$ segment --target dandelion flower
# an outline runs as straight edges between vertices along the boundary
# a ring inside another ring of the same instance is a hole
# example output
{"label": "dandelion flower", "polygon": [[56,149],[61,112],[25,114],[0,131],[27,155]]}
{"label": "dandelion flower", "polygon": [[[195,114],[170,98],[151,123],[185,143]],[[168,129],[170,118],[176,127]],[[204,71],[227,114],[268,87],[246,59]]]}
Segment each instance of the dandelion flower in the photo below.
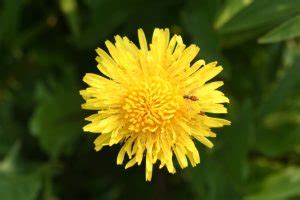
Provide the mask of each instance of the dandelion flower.
{"label": "dandelion flower", "polygon": [[86,118],[90,123],[84,127],[84,131],[99,134],[94,142],[96,151],[100,151],[103,147],[118,144],[122,145],[117,157],[117,165],[123,164],[125,157],[129,157],[124,169],[141,164],[145,159],[145,172],[146,180],[150,181],[152,177],[153,166],[157,161],[160,168],[166,167],[171,174],[176,172],[173,161],[175,157],[181,168],[188,167],[188,160],[193,167],[200,162],[200,156],[193,141],[197,140],[211,149],[214,145],[208,138],[217,136],[210,129],[231,124],[226,120],[207,116],[207,113],[228,113],[222,103],[228,103],[229,99],[221,92],[217,90],[224,83],[220,81],[206,83],[222,71],[222,67],[215,62],[205,64],[204,60],[193,61],[199,51],[199,47],[193,44],[187,47],[183,42],[181,36],[175,35],[170,38],[169,30],[155,28],[152,38],[152,42],[148,45],[143,29],[138,29],[139,48],[126,37],[115,36],[115,43],[108,41],[104,42],[110,54],[99,48],[95,49],[98,55],[96,59],[97,67],[104,76],[88,73],[84,76],[83,81],[90,85],[87,89],[79,91],[86,102],[82,105],[82,109],[95,110],[96,113]]}

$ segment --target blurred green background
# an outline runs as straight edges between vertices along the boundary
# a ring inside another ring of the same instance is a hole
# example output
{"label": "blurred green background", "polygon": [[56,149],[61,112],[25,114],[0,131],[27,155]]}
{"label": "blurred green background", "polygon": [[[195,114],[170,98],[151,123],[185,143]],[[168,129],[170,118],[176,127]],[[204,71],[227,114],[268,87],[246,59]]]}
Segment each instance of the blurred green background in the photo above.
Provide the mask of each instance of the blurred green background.
{"label": "blurred green background", "polygon": [[[300,0],[113,0],[0,0],[0,200],[58,199],[198,199],[213,200],[228,199],[264,200],[275,199],[300,199],[300,40]],[[95,47],[102,47],[106,39],[112,40],[115,34],[125,35],[137,42],[137,28],[143,28],[150,39],[154,27],[169,27],[172,33],[182,35],[186,44],[196,43],[201,49],[199,58],[204,58],[208,62],[217,60],[225,69],[218,79],[224,80],[225,85],[222,89],[232,102],[228,105],[229,114],[222,116],[232,121],[232,126],[215,130],[219,136],[213,140],[215,147],[211,150],[197,144],[202,158],[201,164],[194,168],[190,167],[173,175],[169,175],[166,170],[155,170],[152,182],[145,182],[144,167],[134,167],[125,171],[124,166],[116,166],[116,155],[121,146],[107,147],[100,152],[95,152],[93,142],[95,134],[83,134],[84,117],[92,113],[80,109],[80,104],[84,102],[79,95],[79,90],[85,88],[82,78],[86,72],[97,72]]]}

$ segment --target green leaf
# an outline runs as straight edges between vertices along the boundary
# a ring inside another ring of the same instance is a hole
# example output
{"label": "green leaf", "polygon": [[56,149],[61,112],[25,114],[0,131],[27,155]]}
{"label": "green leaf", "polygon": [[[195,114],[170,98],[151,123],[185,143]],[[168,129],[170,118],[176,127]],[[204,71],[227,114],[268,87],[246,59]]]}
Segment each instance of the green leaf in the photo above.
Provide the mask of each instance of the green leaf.
{"label": "green leaf", "polygon": [[17,165],[19,153],[20,147],[20,143],[18,142],[16,142],[11,148],[10,150],[4,159],[0,164],[0,172],[14,172],[18,170],[18,163]]}
{"label": "green leaf", "polygon": [[198,167],[185,169],[182,173],[184,173],[186,180],[195,194],[195,199],[217,200],[218,199],[238,199],[239,193],[235,189],[234,182],[229,175],[217,158],[210,154],[202,151],[201,156],[202,163]]}
{"label": "green leaf", "polygon": [[215,22],[214,27],[217,29],[219,29],[234,16],[240,11],[249,5],[254,1],[252,0],[226,0],[222,9],[221,9],[220,13]]}
{"label": "green leaf", "polygon": [[258,151],[263,153],[265,155],[275,157],[275,156],[280,157],[286,156],[293,152],[300,153],[299,145],[300,143],[300,96],[290,95],[290,98],[284,102],[285,104],[279,111],[268,114],[263,121],[264,126],[256,136],[257,142],[255,143],[255,147]]}
{"label": "green leaf", "polygon": [[51,90],[47,90],[42,84],[37,88],[38,100],[38,105],[33,115],[30,126],[32,134],[37,137],[41,146],[47,154],[48,153],[53,158],[55,158],[62,154],[67,154],[71,153],[75,143],[82,132],[83,118],[80,105],[81,103],[81,99],[79,95],[79,89],[75,80],[74,74],[70,73],[64,76],[64,81],[60,84],[52,83]]}
{"label": "green leaf", "polygon": [[287,45],[283,55],[283,63],[284,67],[280,69],[279,77],[269,90],[258,109],[258,119],[260,120],[259,129],[261,130],[256,133],[257,142],[255,144],[256,151],[257,150],[265,155],[272,156],[284,156],[285,153],[294,152],[299,152],[300,133],[299,128],[300,123],[299,112],[300,104],[299,106],[298,86],[300,82],[299,74],[300,72],[300,59],[299,48],[296,43],[290,42]]}
{"label": "green leaf", "polygon": [[261,152],[265,155],[270,156],[283,156],[292,152],[295,152],[300,153],[299,147],[300,139],[300,125],[297,126],[288,124],[280,127],[276,127],[278,128],[274,130],[268,130],[264,132],[262,130],[260,133],[257,137],[257,142],[255,145],[256,149],[260,152]]}
{"label": "green leaf", "polygon": [[275,28],[259,39],[259,42],[262,43],[269,43],[278,42],[289,39],[295,38],[300,36],[300,15],[297,16],[287,21]]}
{"label": "green leaf", "polygon": [[87,21],[83,29],[84,30],[81,34],[80,39],[76,40],[81,47],[88,47],[97,45],[109,36],[113,31],[115,29],[122,24],[127,23],[126,19],[132,11],[132,8],[134,4],[134,0],[127,1],[119,0],[104,0],[100,1],[96,0],[84,0],[89,10],[88,17]]}
{"label": "green leaf", "polygon": [[274,200],[287,199],[293,197],[299,196],[300,194],[300,168],[298,167],[289,167],[283,169],[276,173],[272,174],[265,179],[260,183],[257,183],[260,187],[259,191],[255,192],[251,192],[251,194],[245,197],[245,200]]}
{"label": "green leaf", "polygon": [[31,200],[36,199],[39,192],[41,188],[42,182],[41,175],[41,171],[36,168],[28,170],[28,169],[24,171],[24,166],[18,163],[19,156],[20,144],[17,142],[11,149],[9,153],[7,154],[5,158],[0,164],[0,198],[4,200]]}
{"label": "green leaf", "polygon": [[234,46],[240,46],[246,42],[247,41],[251,40],[251,39],[259,37],[262,33],[266,31],[266,29],[265,27],[261,27],[259,28],[253,29],[236,33],[221,34],[220,36],[221,40],[221,44],[222,48],[227,49],[231,48]]}
{"label": "green leaf", "polygon": [[220,134],[219,139],[220,143],[219,149],[217,149],[217,153],[219,158],[222,162],[227,172],[235,182],[240,183],[246,180],[248,167],[247,164],[247,156],[252,146],[254,135],[254,109],[251,101],[248,99],[247,101],[243,102],[241,106],[238,106],[238,112],[232,120],[232,125],[225,129],[224,133]]}
{"label": "green leaf", "polygon": [[254,29],[261,27],[266,27],[272,26],[277,23],[287,19],[299,13],[300,13],[300,0],[274,0],[271,2],[268,0],[258,0],[260,1],[255,1],[249,6],[240,12],[220,29],[224,33],[243,31],[247,30]]}
{"label": "green leaf", "polygon": [[6,200],[31,200],[36,199],[39,191],[41,187],[41,179],[39,174],[37,173],[31,173],[19,175],[0,172],[0,193],[1,199]]}
{"label": "green leaf", "polygon": [[200,57],[214,61],[220,57],[217,50],[219,45],[218,37],[215,31],[214,31],[212,23],[215,16],[216,9],[215,8],[217,3],[213,0],[206,4],[204,4],[200,1],[196,1],[190,0],[186,7],[184,9],[182,13],[182,21],[185,28],[192,38],[193,42],[197,44],[201,48],[200,53]]}
{"label": "green leaf", "polygon": [[276,110],[281,104],[285,99],[288,94],[292,91],[300,80],[300,60],[299,47],[295,44],[290,43],[287,47],[286,54],[289,56],[286,58],[290,60],[286,61],[287,62],[292,62],[290,63],[285,65],[285,67],[281,72],[279,79],[266,97],[262,104],[261,105],[258,111],[259,116],[262,117]]}

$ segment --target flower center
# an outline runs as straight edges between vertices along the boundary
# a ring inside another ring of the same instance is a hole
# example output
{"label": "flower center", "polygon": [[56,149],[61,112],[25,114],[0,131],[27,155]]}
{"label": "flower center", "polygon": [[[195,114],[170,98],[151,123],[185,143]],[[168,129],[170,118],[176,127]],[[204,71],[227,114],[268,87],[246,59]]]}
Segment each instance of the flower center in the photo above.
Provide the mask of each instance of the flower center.
{"label": "flower center", "polygon": [[177,110],[179,109],[179,101],[180,97],[175,91],[173,86],[168,82],[156,77],[147,81],[141,83],[133,86],[129,91],[127,96],[124,102],[123,108],[125,112],[125,119],[127,119],[128,129],[132,131],[139,132],[156,132],[159,128],[160,132],[164,132],[166,126],[175,115]]}

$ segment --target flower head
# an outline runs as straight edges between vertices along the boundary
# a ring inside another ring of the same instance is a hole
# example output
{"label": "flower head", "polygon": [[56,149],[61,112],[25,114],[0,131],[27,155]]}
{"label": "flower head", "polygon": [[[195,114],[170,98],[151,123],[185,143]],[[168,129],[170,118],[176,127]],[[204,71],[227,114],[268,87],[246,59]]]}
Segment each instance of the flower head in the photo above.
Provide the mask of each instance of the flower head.
{"label": "flower head", "polygon": [[109,54],[99,48],[95,51],[99,54],[96,59],[98,63],[97,67],[104,76],[89,73],[84,76],[83,80],[90,86],[86,89],[79,92],[86,101],[82,106],[83,109],[95,110],[98,112],[86,118],[90,123],[84,127],[84,131],[100,134],[95,141],[95,148],[98,152],[105,146],[111,146],[115,144],[121,144],[122,146],[117,157],[117,164],[122,164],[126,155],[130,158],[124,168],[128,168],[136,164],[140,165],[145,159],[146,180],[150,182],[154,164],[159,161],[159,168],[166,167],[170,173],[175,173],[173,158],[175,156],[181,168],[187,167],[189,161],[193,167],[201,161],[194,143],[195,139],[210,148],[214,146],[208,138],[217,136],[211,130],[211,128],[229,125],[229,121],[223,119],[208,117],[206,113],[227,113],[226,109],[221,103],[228,103],[229,99],[221,92],[216,89],[223,85],[223,81],[207,82],[223,70],[216,62],[205,64],[204,60],[193,61],[200,49],[195,45],[186,46],[179,35],[175,35],[170,39],[169,29],[161,29],[155,28],[151,42],[148,46],[144,32],[140,29],[138,30],[139,48],[126,37],[115,36],[115,43],[105,42]]}

